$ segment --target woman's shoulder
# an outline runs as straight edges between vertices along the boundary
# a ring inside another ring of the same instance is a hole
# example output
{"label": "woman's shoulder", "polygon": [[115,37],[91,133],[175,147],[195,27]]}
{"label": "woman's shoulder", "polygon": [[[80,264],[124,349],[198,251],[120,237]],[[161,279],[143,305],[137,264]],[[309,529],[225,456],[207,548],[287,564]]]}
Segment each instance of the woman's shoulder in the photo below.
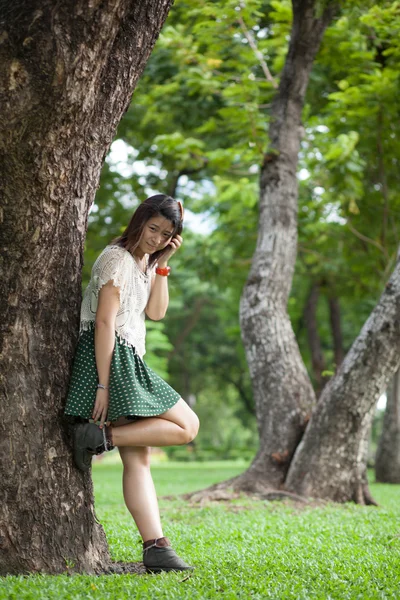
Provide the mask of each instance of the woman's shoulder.
{"label": "woman's shoulder", "polygon": [[106,246],[100,254],[98,259],[102,258],[117,259],[127,259],[132,256],[126,249],[121,246],[115,244],[111,244]]}
{"label": "woman's shoulder", "polygon": [[98,256],[93,266],[94,271],[100,271],[104,268],[108,268],[115,267],[118,265],[126,267],[130,264],[132,258],[130,253],[124,248],[120,246],[111,244],[105,247]]}
{"label": "woman's shoulder", "polygon": [[102,253],[107,253],[105,252],[112,253],[117,253],[124,256],[126,255],[130,255],[129,251],[124,248],[124,247],[117,244],[109,244],[103,249]]}

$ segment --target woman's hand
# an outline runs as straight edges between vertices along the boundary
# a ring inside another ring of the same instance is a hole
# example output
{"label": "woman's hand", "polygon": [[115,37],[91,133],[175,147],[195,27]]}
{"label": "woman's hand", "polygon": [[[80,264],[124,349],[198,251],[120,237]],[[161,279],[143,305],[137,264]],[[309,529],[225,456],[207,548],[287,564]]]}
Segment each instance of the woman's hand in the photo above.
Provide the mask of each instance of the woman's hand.
{"label": "woman's hand", "polygon": [[164,267],[173,254],[178,250],[181,245],[183,241],[183,239],[180,235],[176,235],[176,237],[172,238],[170,242],[168,243],[166,247],[170,246],[167,251],[162,257],[159,262],[158,265],[160,268]]}
{"label": "woman's hand", "polygon": [[100,420],[100,428],[102,429],[104,424],[106,420],[108,410],[109,402],[109,391],[101,388],[98,388],[97,390],[95,403],[92,415],[92,419],[96,422]]}

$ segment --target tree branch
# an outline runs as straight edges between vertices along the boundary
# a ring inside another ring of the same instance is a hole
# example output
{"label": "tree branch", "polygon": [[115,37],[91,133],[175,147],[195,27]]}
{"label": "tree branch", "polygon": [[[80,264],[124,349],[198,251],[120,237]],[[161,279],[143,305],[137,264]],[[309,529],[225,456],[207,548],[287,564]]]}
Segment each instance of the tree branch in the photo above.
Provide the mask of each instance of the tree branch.
{"label": "tree branch", "polygon": [[354,228],[351,224],[350,219],[347,219],[346,223],[352,233],[357,236],[357,237],[363,241],[368,243],[378,248],[384,255],[387,260],[389,260],[389,259],[386,248],[385,248],[380,244],[374,240],[366,236]]}
{"label": "tree branch", "polygon": [[200,317],[201,309],[208,301],[206,298],[198,298],[196,302],[192,313],[185,327],[180,334],[174,343],[174,347],[169,353],[167,357],[168,361],[174,355],[183,343],[186,338],[196,325]]}
{"label": "tree branch", "polygon": [[272,85],[276,89],[278,88],[278,84],[276,80],[272,75],[262,54],[259,50],[257,46],[254,38],[251,32],[247,28],[241,16],[239,16],[237,20],[249,44],[258,60],[266,78]]}

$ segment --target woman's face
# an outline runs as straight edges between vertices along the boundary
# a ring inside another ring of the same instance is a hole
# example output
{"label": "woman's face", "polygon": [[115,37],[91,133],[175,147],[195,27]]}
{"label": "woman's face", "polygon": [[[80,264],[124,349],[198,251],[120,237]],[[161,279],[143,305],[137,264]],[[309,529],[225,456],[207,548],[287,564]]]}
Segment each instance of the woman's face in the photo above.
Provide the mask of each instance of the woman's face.
{"label": "woman's face", "polygon": [[174,228],[172,222],[160,215],[152,217],[148,220],[144,227],[140,242],[140,246],[144,253],[151,254],[165,248],[171,240]]}

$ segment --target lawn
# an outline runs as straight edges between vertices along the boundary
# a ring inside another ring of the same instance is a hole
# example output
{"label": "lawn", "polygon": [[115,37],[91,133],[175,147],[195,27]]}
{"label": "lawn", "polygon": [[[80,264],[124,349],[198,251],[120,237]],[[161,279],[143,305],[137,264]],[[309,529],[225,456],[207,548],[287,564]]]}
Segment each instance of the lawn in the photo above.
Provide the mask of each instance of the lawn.
{"label": "lawn", "polygon": [[[190,505],[175,497],[160,500],[165,535],[169,536],[179,554],[196,567],[194,574],[188,577],[181,573],[165,573],[160,575],[54,576],[7,577],[0,580],[0,598],[15,599],[95,600],[169,599],[247,598],[256,599],[361,599],[400,598],[400,486],[371,484],[371,489],[380,507],[361,507],[351,504],[340,506],[331,504],[319,507],[300,507],[286,502],[268,502],[245,499],[199,507]],[[134,524],[123,503],[121,487],[121,464],[102,462],[93,467],[96,501],[96,512],[106,531],[112,557],[115,561],[141,561],[140,539]],[[229,462],[203,463],[162,463],[153,465],[153,475],[159,495],[173,496],[183,492],[195,490],[217,481],[230,477],[243,470],[244,464]]]}

